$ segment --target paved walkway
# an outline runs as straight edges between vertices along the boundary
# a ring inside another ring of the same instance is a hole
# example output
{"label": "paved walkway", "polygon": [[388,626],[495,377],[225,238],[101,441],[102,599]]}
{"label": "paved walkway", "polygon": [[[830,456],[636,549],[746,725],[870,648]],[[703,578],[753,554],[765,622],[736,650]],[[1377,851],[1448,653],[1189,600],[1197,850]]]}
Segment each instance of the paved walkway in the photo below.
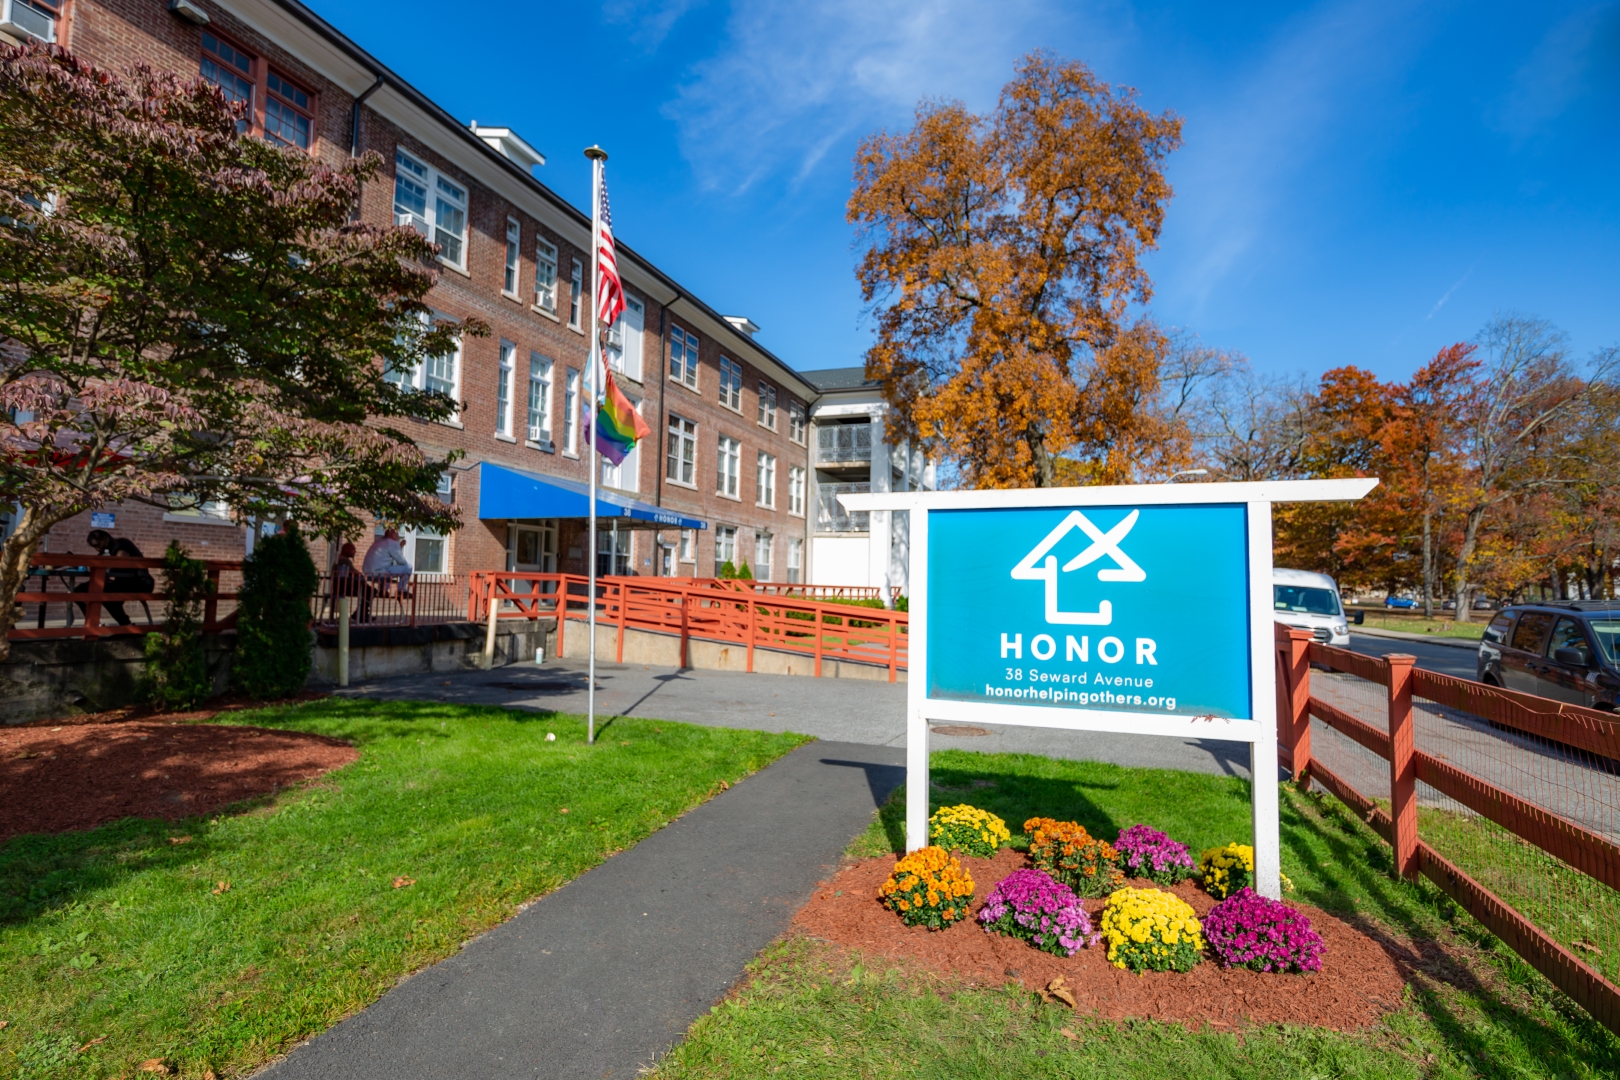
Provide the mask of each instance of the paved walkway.
{"label": "paved walkway", "polygon": [[801,748],[527,908],[508,922],[469,943],[459,954],[414,976],[367,1009],[317,1037],[259,1075],[266,1080],[397,1080],[414,1077],[574,1079],[631,1078],[668,1048],[742,976],[745,964],[777,936],[903,776],[903,753],[894,749],[823,741]]}
{"label": "paved walkway", "polygon": [[[598,662],[598,716],[625,715],[769,731],[796,731],[823,739],[897,748],[905,747],[905,683],[699,670]],[[1249,747],[1245,743],[984,725],[985,735],[960,737],[932,734],[931,749],[959,748],[990,752],[1024,752],[1054,757],[1248,777]],[[541,665],[523,663],[491,671],[399,677],[351,687],[346,694],[398,700],[438,700],[584,713],[586,705],[586,662],[556,659]]]}

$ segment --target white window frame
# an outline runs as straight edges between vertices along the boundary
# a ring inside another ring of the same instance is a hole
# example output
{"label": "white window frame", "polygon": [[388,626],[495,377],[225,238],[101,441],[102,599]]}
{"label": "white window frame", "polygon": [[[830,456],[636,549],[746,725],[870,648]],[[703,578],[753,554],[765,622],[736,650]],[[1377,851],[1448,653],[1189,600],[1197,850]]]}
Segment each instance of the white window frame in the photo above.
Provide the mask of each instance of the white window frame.
{"label": "white window frame", "polygon": [[512,437],[512,398],[516,345],[502,338],[499,345],[499,359],[496,400],[496,421],[495,432],[497,436]]}
{"label": "white window frame", "polygon": [[790,515],[800,517],[805,516],[806,472],[803,467],[795,465],[789,467],[789,500],[788,511]]}
{"label": "white window frame", "polygon": [[519,299],[518,290],[521,279],[521,224],[514,218],[508,216],[506,226],[505,261],[503,283],[503,294],[514,300]]}
{"label": "white window frame", "polygon": [[579,259],[573,259],[572,263],[570,281],[570,304],[568,325],[571,329],[580,330],[583,299],[583,265]]}
{"label": "white window frame", "polygon": [[[429,367],[438,361],[447,362],[449,367],[449,389],[444,391],[455,403],[456,412],[449,418],[452,422],[459,422],[463,369],[463,341],[458,333],[449,353],[436,357],[428,357],[408,372],[403,372],[385,365],[383,377],[387,381],[395,382],[405,389],[422,391],[430,388],[430,381],[443,382],[443,377],[429,374]],[[436,314],[433,321],[448,321],[446,317]]]}
{"label": "white window frame", "polygon": [[679,486],[697,489],[697,423],[670,412],[667,430],[666,451],[666,480]]}
{"label": "white window frame", "polygon": [[[465,272],[468,241],[469,198],[467,187],[438,171],[405,150],[396,147],[396,180],[394,211],[396,225],[414,228],[422,235],[440,245],[439,261]],[[402,210],[400,200],[400,183],[402,179],[423,189],[421,213],[408,205]],[[440,235],[454,242],[455,258],[444,255],[447,245]],[[453,227],[457,210],[460,216],[459,234]]]}
{"label": "white window frame", "polygon": [[578,440],[580,424],[579,410],[580,388],[580,369],[568,368],[565,373],[564,404],[564,453],[570,456],[578,457]]}
{"label": "white window frame", "polygon": [[738,527],[722,525],[715,528],[715,553],[714,558],[715,576],[718,577],[722,564],[728,561],[732,563],[733,567],[737,567],[736,550]]}
{"label": "white window frame", "polygon": [[676,382],[694,390],[698,389],[699,347],[698,337],[677,324],[671,323],[670,362],[670,376]]}
{"label": "white window frame", "polygon": [[[450,573],[450,536],[430,530],[401,529],[401,545],[412,568],[412,577],[419,579],[441,579]],[[424,541],[431,552],[436,546],[439,564],[437,569],[423,569],[418,566],[420,560],[425,553],[423,549]]]}
{"label": "white window frame", "polygon": [[805,407],[798,401],[789,401],[789,433],[790,441],[800,445],[805,445],[807,436],[807,417]]}
{"label": "white window frame", "polygon": [[720,361],[719,399],[721,405],[741,414],[741,388],[743,380],[743,369],[740,363],[722,354]]}
{"label": "white window frame", "polygon": [[638,382],[642,381],[642,359],[645,318],[645,306],[641,301],[627,295],[625,299],[626,309],[611,326],[604,354],[611,369]]}
{"label": "white window frame", "polygon": [[740,501],[740,440],[720,434],[717,443],[717,496]]}
{"label": "white window frame", "polygon": [[791,584],[803,584],[803,549],[804,541],[800,538],[790,538],[788,543],[786,572],[787,576],[786,581]]}
{"label": "white window frame", "polygon": [[535,297],[534,308],[555,316],[557,296],[558,248],[542,238],[537,238],[536,245]]}
{"label": "white window frame", "polygon": [[[753,562],[751,569],[756,580],[767,581],[772,580],[774,537],[769,531],[756,529]],[[764,561],[759,558],[763,550]]]}
{"label": "white window frame", "polygon": [[776,505],[775,499],[776,489],[776,470],[777,460],[775,456],[764,451],[758,451],[756,461],[756,506],[774,509]]}
{"label": "white window frame", "polygon": [[547,450],[552,449],[551,436],[551,422],[554,360],[531,350],[527,385],[526,436],[528,443]]}
{"label": "white window frame", "polygon": [[777,428],[777,391],[775,387],[761,379],[758,384],[758,425],[775,432]]}

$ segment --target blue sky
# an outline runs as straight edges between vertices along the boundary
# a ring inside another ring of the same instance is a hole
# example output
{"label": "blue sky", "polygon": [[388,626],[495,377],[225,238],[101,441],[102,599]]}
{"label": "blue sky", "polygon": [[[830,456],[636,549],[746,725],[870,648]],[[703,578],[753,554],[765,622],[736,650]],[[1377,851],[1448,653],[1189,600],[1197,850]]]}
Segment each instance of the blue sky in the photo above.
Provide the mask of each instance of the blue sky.
{"label": "blue sky", "polygon": [[844,220],[854,146],[865,132],[906,127],[919,97],[947,95],[986,112],[1021,54],[1039,46],[1089,63],[1103,79],[1136,88],[1145,106],[1184,117],[1184,145],[1167,167],[1175,188],[1160,250],[1151,256],[1157,319],[1250,356],[1257,370],[1285,374],[1354,363],[1399,379],[1449,342],[1471,338],[1494,312],[1518,309],[1564,327],[1578,356],[1620,340],[1620,4],[1327,2],[1313,5],[945,0],[931,5],[880,0],[608,0],[603,4],[482,6],[468,23],[423,0],[315,0],[318,11],[464,121],[510,125],[550,158],[538,175],[581,207],[588,201],[588,165],[579,150],[595,141],[608,148],[616,233],[723,312],[753,317],[763,342],[799,369],[858,364],[872,333],[854,277],[853,233]]}

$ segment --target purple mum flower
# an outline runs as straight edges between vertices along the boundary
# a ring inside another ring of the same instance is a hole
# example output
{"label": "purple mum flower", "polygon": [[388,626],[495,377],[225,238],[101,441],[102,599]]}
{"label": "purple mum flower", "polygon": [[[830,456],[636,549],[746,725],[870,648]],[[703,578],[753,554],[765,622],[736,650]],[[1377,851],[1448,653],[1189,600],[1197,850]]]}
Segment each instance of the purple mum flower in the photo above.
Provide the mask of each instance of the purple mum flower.
{"label": "purple mum flower", "polygon": [[1264,972],[1312,972],[1320,969],[1325,946],[1319,934],[1312,929],[1308,917],[1284,904],[1262,897],[1246,886],[1220,902],[1202,920],[1204,937],[1217,958],[1228,967],[1245,967]]}
{"label": "purple mum flower", "polygon": [[1137,824],[1121,831],[1114,846],[1122,857],[1124,869],[1132,876],[1149,879],[1160,885],[1171,885],[1194,876],[1197,872],[1197,865],[1187,846],[1144,824]]}
{"label": "purple mum flower", "polygon": [[1019,869],[998,882],[977,917],[987,932],[1001,933],[1028,941],[1042,951],[1064,956],[1095,943],[1098,937],[1073,890],[1039,869]]}

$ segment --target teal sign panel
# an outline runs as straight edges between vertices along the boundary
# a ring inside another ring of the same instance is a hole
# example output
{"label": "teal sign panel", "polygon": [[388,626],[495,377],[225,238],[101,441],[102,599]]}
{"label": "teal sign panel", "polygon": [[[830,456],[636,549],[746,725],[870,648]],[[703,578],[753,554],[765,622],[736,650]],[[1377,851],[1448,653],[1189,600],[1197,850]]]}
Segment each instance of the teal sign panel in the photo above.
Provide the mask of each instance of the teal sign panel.
{"label": "teal sign panel", "polygon": [[1252,719],[1247,513],[1245,505],[933,510],[928,518],[927,695],[934,699],[1179,716]]}

